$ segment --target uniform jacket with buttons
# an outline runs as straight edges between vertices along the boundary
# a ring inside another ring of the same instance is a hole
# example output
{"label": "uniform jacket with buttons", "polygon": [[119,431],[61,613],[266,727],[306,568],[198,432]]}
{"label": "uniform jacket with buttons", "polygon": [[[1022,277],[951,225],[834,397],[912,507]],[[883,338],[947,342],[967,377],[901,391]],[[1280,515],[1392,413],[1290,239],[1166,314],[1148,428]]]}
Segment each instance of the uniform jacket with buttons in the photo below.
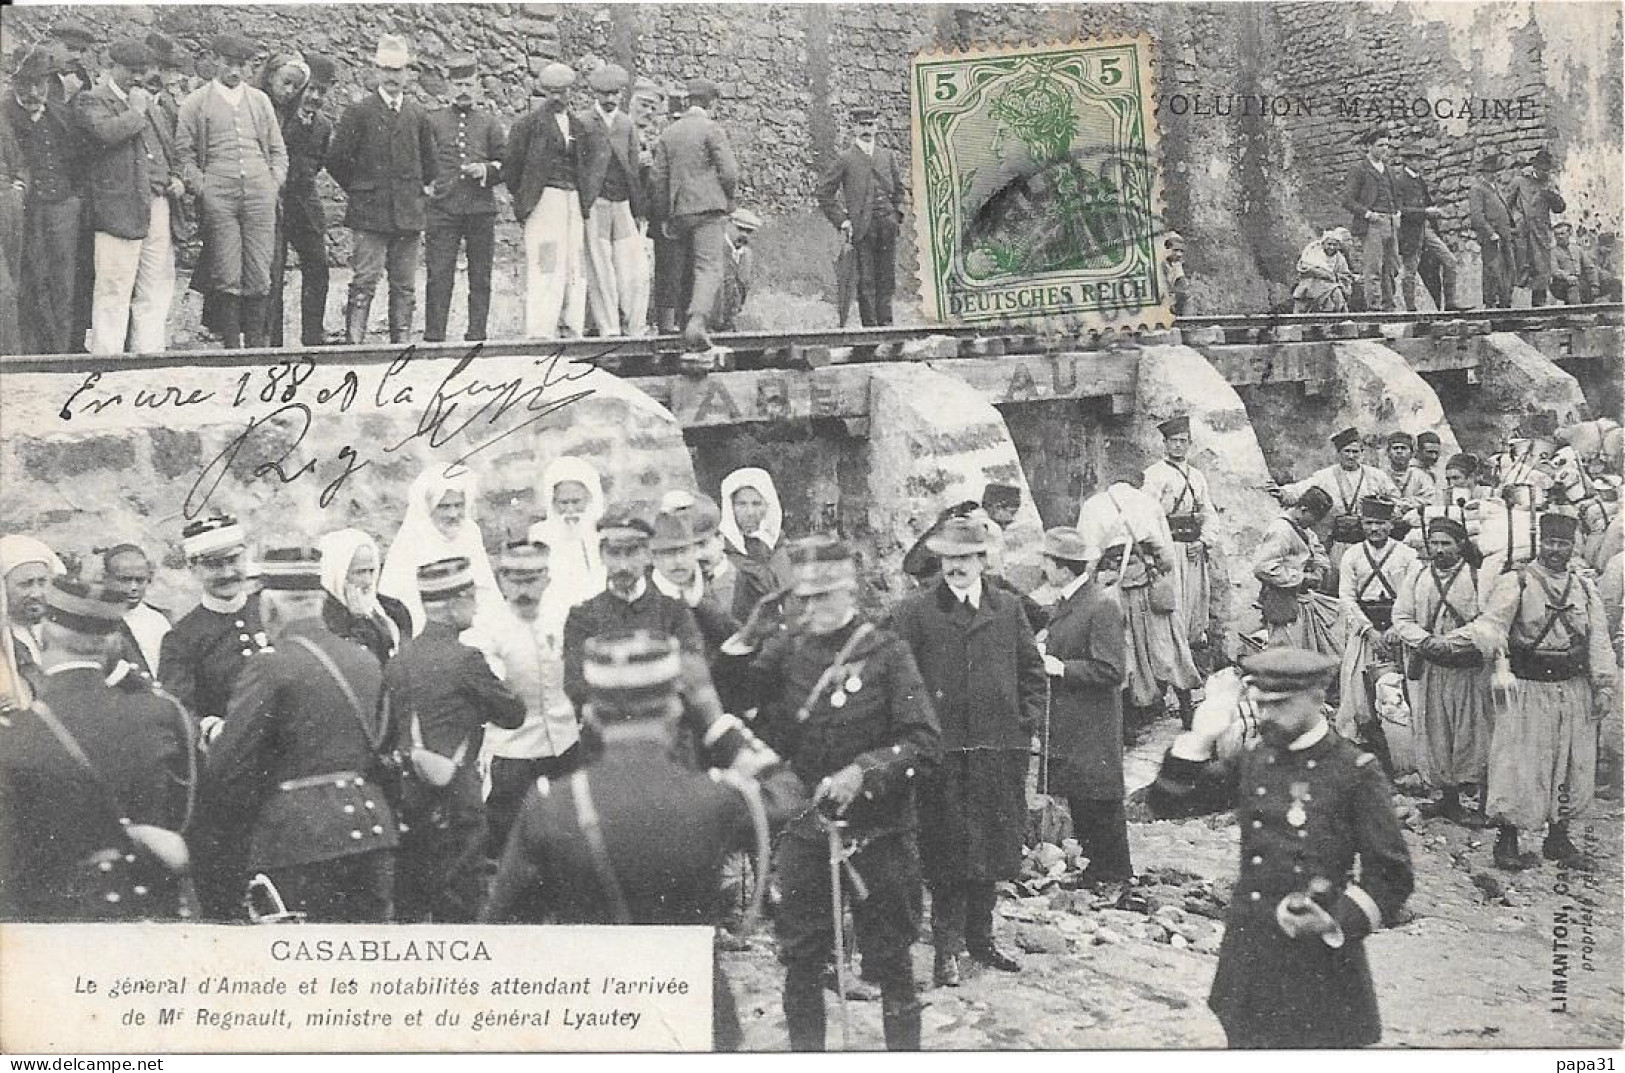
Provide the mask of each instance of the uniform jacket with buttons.
{"label": "uniform jacket with buttons", "polygon": [[0,718],[0,918],[29,921],[83,921],[175,918],[179,910],[179,881],[124,838],[119,817],[180,832],[186,823],[191,775],[189,755],[195,735],[189,720],[175,700],[138,682],[127,689],[110,688],[98,663],[65,663],[40,676],[37,700],[49,706],[94,765],[94,774],[77,761],[33,710],[13,711]]}
{"label": "uniform jacket with buttons", "polygon": [[[815,686],[863,620],[858,619],[829,634],[781,632],[753,655],[724,655],[718,662],[716,674],[759,708],[754,729],[766,744],[786,760],[809,788],[852,763],[863,771],[860,794],[844,815],[857,839],[914,830],[917,826],[914,785],[932,772],[940,756],[941,733],[925,685],[907,643],[886,629],[874,629],[846,661],[855,671],[837,677],[813,694]],[[810,812],[791,821],[787,830],[798,837],[821,840],[826,836]],[[805,721],[796,716],[811,696]]]}
{"label": "uniform jacket with buttons", "polygon": [[606,590],[572,607],[565,621],[562,646],[565,692],[579,713],[589,697],[583,673],[585,643],[589,638],[613,631],[644,629],[676,638],[687,655],[703,659],[705,644],[693,612],[681,601],[658,592],[652,581],[646,579],[644,592],[635,600],[629,602]]}
{"label": "uniform jacket with buttons", "polygon": [[[206,781],[209,807],[222,809],[251,822],[247,866],[259,869],[285,868],[395,847],[399,836],[388,801],[371,778],[380,730],[378,701],[382,676],[376,657],[356,643],[334,636],[318,617],[289,623],[274,647],[247,657],[232,690],[224,730],[209,748]],[[327,666],[296,639],[306,640],[322,651],[348,687],[348,693]]]}
{"label": "uniform jacket with buttons", "polygon": [[[437,152],[433,194],[429,201],[428,212],[431,223],[436,216],[494,215],[497,210],[495,187],[503,181],[500,168],[506,152],[506,133],[500,120],[489,111],[476,107],[464,112],[453,106],[432,111],[428,117]],[[461,166],[472,163],[488,164],[487,173],[482,181],[461,176]]]}
{"label": "uniform jacket with buttons", "polygon": [[173,139],[155,104],[139,114],[104,81],[80,93],[72,100],[76,121],[85,135],[87,184],[94,230],[127,240],[145,238],[150,224],[152,199],[159,194],[154,190],[180,177],[179,159],[174,150]]}
{"label": "uniform jacket with buttons", "polygon": [[[1229,1031],[1277,1035],[1303,1047],[1352,1047],[1377,1043],[1381,1026],[1362,939],[1393,919],[1415,886],[1411,859],[1391,802],[1391,789],[1377,762],[1328,728],[1322,738],[1299,750],[1260,743],[1242,754],[1234,783],[1211,776],[1212,761],[1203,764],[1168,755],[1148,803],[1159,816],[1190,815],[1234,806],[1241,831],[1241,869],[1232,897],[1209,1004]],[[1321,900],[1342,931],[1342,944],[1335,947],[1316,935],[1290,940],[1275,921],[1276,908],[1286,895],[1306,890],[1315,878],[1331,883],[1330,893]]]}
{"label": "uniform jacket with buttons", "polygon": [[327,161],[328,171],[348,195],[345,224],[352,229],[389,233],[423,231],[426,225],[426,187],[435,176],[437,151],[426,112],[410,99],[403,99],[398,114],[386,105],[376,90],[349,107],[341,118],[331,144]]}
{"label": "uniform jacket with buttons", "polygon": [[34,122],[14,98],[9,98],[4,105],[4,120],[11,128],[21,152],[23,169],[28,181],[26,203],[56,203],[82,194],[85,181],[83,139],[69,107],[60,103],[48,103],[40,120]]}
{"label": "uniform jacket with buttons", "polygon": [[258,595],[251,595],[242,609],[235,613],[221,613],[200,605],[181,617],[160,645],[160,679],[166,691],[175,697],[196,718],[225,717],[234,682],[245,661],[267,643],[261,622]]}

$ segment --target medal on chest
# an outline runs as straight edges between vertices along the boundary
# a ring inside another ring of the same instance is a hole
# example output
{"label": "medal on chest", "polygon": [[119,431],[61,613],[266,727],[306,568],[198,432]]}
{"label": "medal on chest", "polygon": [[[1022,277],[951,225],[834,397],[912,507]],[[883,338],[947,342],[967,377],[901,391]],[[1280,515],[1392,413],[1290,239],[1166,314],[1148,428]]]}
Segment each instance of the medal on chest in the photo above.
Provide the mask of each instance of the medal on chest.
{"label": "medal on chest", "polygon": [[1285,817],[1288,824],[1295,828],[1302,828],[1307,823],[1307,813],[1305,807],[1305,803],[1311,800],[1310,784],[1306,782],[1292,782],[1289,788],[1291,802]]}
{"label": "medal on chest", "polygon": [[[855,669],[834,689],[829,698],[829,702],[832,708],[839,709],[844,708],[850,697],[860,692],[864,684],[857,670]],[[839,674],[834,677],[839,678]]]}

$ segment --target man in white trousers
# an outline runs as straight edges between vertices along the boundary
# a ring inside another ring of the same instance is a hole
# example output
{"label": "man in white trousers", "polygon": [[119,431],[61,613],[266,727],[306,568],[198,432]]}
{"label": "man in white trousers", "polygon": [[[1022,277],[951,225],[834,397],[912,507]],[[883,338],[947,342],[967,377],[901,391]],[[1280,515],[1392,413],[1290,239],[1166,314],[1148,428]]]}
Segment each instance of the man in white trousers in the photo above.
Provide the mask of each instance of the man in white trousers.
{"label": "man in white trousers", "polygon": [[513,126],[502,171],[514,199],[515,213],[521,222],[525,265],[525,335],[534,338],[556,338],[562,320],[567,335],[579,337],[584,333],[587,295],[584,250],[584,219],[579,182],[585,138],[585,125],[568,110],[569,91],[575,80],[574,69],[557,61],[544,66],[538,77],[543,102]]}
{"label": "man in white trousers", "polygon": [[580,184],[581,202],[586,212],[586,257],[589,283],[588,294],[593,317],[602,335],[640,334],[647,329],[650,266],[644,242],[643,225],[647,212],[641,181],[637,135],[632,121],[620,106],[629,78],[625,68],[608,62],[587,76],[597,103],[579,119],[586,132],[581,158]]}

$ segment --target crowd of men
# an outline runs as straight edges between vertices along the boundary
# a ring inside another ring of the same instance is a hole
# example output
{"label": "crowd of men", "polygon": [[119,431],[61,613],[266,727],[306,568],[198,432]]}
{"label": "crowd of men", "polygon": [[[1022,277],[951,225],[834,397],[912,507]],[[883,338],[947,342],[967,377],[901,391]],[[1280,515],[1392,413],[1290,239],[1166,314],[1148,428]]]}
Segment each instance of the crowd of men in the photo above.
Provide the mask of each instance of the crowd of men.
{"label": "crowd of men", "polygon": [[[1422,171],[1428,150],[1414,137],[1395,148],[1392,134],[1376,127],[1359,138],[1366,154],[1351,170],[1341,199],[1350,224],[1329,229],[1305,247],[1297,263],[1292,311],[1332,313],[1348,311],[1419,310],[1417,284],[1419,278],[1437,310],[1466,309],[1457,299],[1457,259],[1442,230],[1446,212]],[[1555,182],[1555,162],[1549,150],[1539,149],[1509,176],[1516,163],[1495,149],[1478,157],[1478,171],[1466,190],[1468,226],[1481,251],[1483,307],[1511,308],[1514,288],[1528,288],[1532,307],[1621,300],[1621,280],[1618,235],[1608,231],[1589,232],[1578,242],[1571,222],[1553,218],[1568,208]]]}
{"label": "crowd of men", "polygon": [[[195,240],[200,246],[189,284],[204,297],[203,326],[225,348],[282,346],[287,249],[298,254],[301,344],[364,341],[378,285],[387,280],[389,338],[402,343],[413,335],[420,249],[426,277],[423,341],[445,342],[459,254],[466,260],[468,342],[488,336],[499,186],[507,187],[521,231],[525,337],[613,336],[682,331],[691,347],[709,346],[709,330],[733,330],[753,281],[751,237],[763,220],[737,202],[739,172],[726,132],[713,118],[720,90],[705,77],[668,89],[607,62],[589,70],[583,97],[574,67],[554,61],[536,73],[537,108],[510,122],[485,105],[485,72],[473,53],[452,55],[434,72],[446,87],[439,107],[428,109],[410,89],[418,67],[406,39],[387,34],[378,41],[367,90],[330,115],[337,70],[331,57],[281,49],[267,55],[239,33],[222,33],[193,61],[162,33],[102,43],[84,22],[68,16],[16,60],[0,119],[0,288],[0,353],[157,352],[168,346],[178,256]],[[898,156],[876,143],[877,111],[853,110],[854,140],[820,178],[816,202],[842,237],[842,323],[854,295],[864,324],[889,324],[903,189]],[[327,220],[316,180],[324,169],[345,193],[353,272],[341,332],[329,333]]]}

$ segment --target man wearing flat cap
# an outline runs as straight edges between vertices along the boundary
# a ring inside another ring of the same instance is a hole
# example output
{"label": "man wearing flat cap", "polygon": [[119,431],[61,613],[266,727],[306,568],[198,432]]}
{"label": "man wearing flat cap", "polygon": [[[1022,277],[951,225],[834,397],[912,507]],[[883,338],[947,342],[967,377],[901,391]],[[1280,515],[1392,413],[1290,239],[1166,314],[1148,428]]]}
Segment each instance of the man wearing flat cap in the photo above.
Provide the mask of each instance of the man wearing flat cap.
{"label": "man wearing flat cap", "polygon": [[1587,304],[1593,301],[1597,288],[1597,272],[1590,253],[1573,241],[1573,224],[1560,219],[1553,224],[1552,271],[1551,290],[1554,297],[1565,304]]}
{"label": "man wearing flat cap", "polygon": [[359,644],[333,635],[324,622],[319,552],[301,547],[268,548],[258,566],[265,631],[274,645],[247,657],[233,685],[224,729],[209,749],[203,805],[241,819],[246,829],[244,886],[238,886],[230,921],[278,908],[253,878],[263,874],[287,910],[312,923],[384,923],[390,919],[390,861],[399,839],[396,817],[377,775],[376,761],[385,733],[379,717],[381,671],[377,659]]}
{"label": "man wearing flat cap", "polygon": [[80,93],[90,89],[96,83],[98,71],[95,49],[103,42],[101,36],[82,20],[72,17],[60,20],[51,27],[51,35],[61,50],[63,59],[55,73],[55,84],[50,87],[51,99],[63,103],[69,103]]}
{"label": "man wearing flat cap", "polygon": [[920,852],[931,893],[936,984],[958,986],[961,954],[1005,972],[1018,970],[1018,962],[996,945],[992,931],[996,882],[1014,878],[1019,869],[1026,818],[1025,786],[1031,738],[1040,730],[1046,694],[1044,664],[1018,597],[983,582],[990,535],[971,518],[952,518],[937,530],[926,546],[942,563],[938,583],[905,599],[894,609],[889,627],[911,647],[940,725],[942,758],[934,774],[920,783]]}
{"label": "man wearing flat cap", "polygon": [[142,42],[123,38],[108,47],[109,67],[105,79],[73,99],[77,123],[85,135],[90,217],[93,230],[94,288],[89,320],[91,353],[117,354],[129,349],[137,353],[155,353],[166,349],[168,320],[174,288],[174,264],[171,239],[172,200],[183,196],[182,162],[160,111],[142,83],[153,61],[149,50]]}
{"label": "man wearing flat cap", "polygon": [[185,838],[195,781],[194,728],[182,707],[144,679],[111,684],[105,666],[117,648],[124,606],[111,594],[67,577],[56,577],[47,589],[42,674],[32,706],[0,714],[0,919],[31,922],[99,922],[178,919],[181,885],[188,861]]}
{"label": "man wearing flat cap", "polygon": [[647,216],[636,130],[621,106],[629,78],[625,68],[606,62],[587,77],[595,102],[592,108],[578,117],[585,136],[581,152],[580,199],[586,219],[585,247],[590,308],[601,335],[643,334],[647,329],[650,282],[650,269],[642,230]]}
{"label": "man wearing flat cap", "polygon": [[[718,921],[716,892],[729,853],[756,851],[764,876],[770,833],[806,806],[805,790],[795,773],[736,720],[705,745],[704,772],[684,765],[672,756],[682,715],[680,644],[673,638],[643,630],[613,632],[588,639],[583,672],[589,689],[583,715],[596,727],[603,748],[586,769],[533,782],[480,920],[487,923],[517,923],[715,925]],[[736,1005],[719,961],[713,961],[712,1046],[718,1052],[738,1051],[742,1041]]]}
{"label": "man wearing flat cap", "polygon": [[1587,814],[1595,794],[1598,741],[1601,720],[1618,716],[1613,652],[1601,600],[1592,579],[1572,564],[1578,521],[1572,514],[1546,512],[1539,519],[1539,549],[1535,560],[1494,576],[1485,611],[1474,626],[1484,647],[1496,653],[1491,684],[1498,700],[1489,750],[1487,816],[1499,829],[1494,863],[1512,871],[1540,863],[1538,856],[1519,852],[1519,835],[1547,828],[1540,855],[1569,871],[1594,869],[1596,863],[1575,845],[1569,833],[1572,821]]}
{"label": "man wearing flat cap", "polygon": [[518,729],[526,719],[526,702],[495,674],[484,653],[460,638],[475,623],[475,581],[468,559],[457,557],[424,564],[415,573],[427,625],[384,667],[382,683],[390,714],[390,742],[404,763],[399,809],[407,830],[401,841],[395,888],[397,919],[407,922],[471,923],[482,901],[487,836],[482,780],[477,764],[486,723],[510,730]]}
{"label": "man wearing flat cap", "polygon": [[35,47],[26,54],[14,74],[0,120],[10,129],[20,152],[19,166],[26,183],[22,198],[22,240],[20,255],[12,268],[18,290],[16,312],[21,332],[21,353],[68,353],[82,346],[83,334],[75,344],[75,297],[81,284],[80,273],[89,274],[92,265],[82,259],[84,191],[84,142],[70,105],[49,97],[55,64],[48,48]]}
{"label": "man wearing flat cap", "polygon": [[718,668],[757,708],[756,731],[814,791],[814,806],[788,822],[775,863],[783,898],[774,919],[786,975],[783,1002],[791,1050],[822,1051],[826,1042],[824,978],[833,950],[830,824],[844,822],[835,833],[852,851],[847,860],[867,887],[869,897],[853,901],[852,910],[865,978],[881,985],[884,1040],[888,1051],[920,1049],[920,1009],[909,951],[915,937],[920,870],[917,839],[916,785],[931,775],[939,755],[940,731],[910,646],[889,630],[866,620],[856,608],[857,569],[852,549],[836,538],[821,535],[796,542],[791,558],[799,615],[787,630],[780,625],[779,592],[762,599],[738,634],[726,641]]}
{"label": "man wearing flat cap", "polygon": [[715,82],[696,77],[687,84],[687,111],[661,134],[655,149],[653,168],[653,199],[667,235],[677,240],[686,270],[680,305],[684,312],[683,341],[693,349],[709,348],[708,322],[722,285],[727,254],[726,225],[733,208],[739,171],[727,134],[709,114],[721,94]]}
{"label": "man wearing flat cap", "polygon": [[1417,311],[1417,279],[1421,276],[1437,310],[1455,309],[1456,264],[1454,254],[1435,230],[1445,211],[1435,204],[1433,194],[1420,168],[1428,155],[1420,141],[1413,137],[1406,140],[1393,171],[1393,187],[1400,213],[1398,248],[1401,264],[1400,289],[1405,308]]}
{"label": "man wearing flat cap", "polygon": [[[1156,426],[1163,439],[1164,457],[1146,468],[1142,490],[1160,501],[1173,542],[1173,573],[1185,618],[1188,640],[1194,654],[1216,639],[1210,629],[1214,609],[1210,558],[1202,531],[1214,510],[1206,476],[1187,460],[1192,444],[1190,415],[1177,415],[1161,422]],[[1188,720],[1190,709],[1189,693],[1185,690],[1180,698],[1182,716]]]}
{"label": "man wearing flat cap", "polygon": [[425,342],[445,342],[459,247],[465,248],[468,268],[468,320],[464,338],[472,342],[486,339],[490,303],[496,215],[495,187],[503,181],[502,164],[506,151],[506,134],[500,119],[484,105],[484,93],[477,57],[471,53],[454,56],[448,61],[446,72],[451,101],[428,116],[437,151],[437,166],[428,207],[425,243],[426,293]]}
{"label": "man wearing flat cap", "polygon": [[1414,548],[1391,537],[1398,506],[1393,500],[1369,495],[1361,500],[1360,513],[1365,539],[1344,552],[1339,564],[1339,594],[1346,635],[1342,656],[1336,729],[1347,739],[1366,743],[1393,773],[1375,703],[1375,682],[1384,669],[1398,669],[1396,647],[1391,632],[1393,611],[1398,591],[1409,579],[1419,560]]}
{"label": "man wearing flat cap", "polygon": [[856,254],[858,308],[863,326],[892,324],[892,299],[895,288],[896,241],[902,217],[904,192],[900,165],[894,150],[876,143],[879,115],[874,109],[865,107],[850,112],[855,134],[852,146],[837,157],[820,178],[815,194],[821,211],[840,232],[842,243],[850,243]]}
{"label": "man wearing flat cap", "polygon": [[1509,308],[1517,267],[1517,239],[1507,198],[1495,178],[1506,166],[1499,151],[1489,150],[1480,158],[1478,171],[1469,185],[1467,196],[1469,220],[1479,245],[1482,265],[1482,305],[1492,308]]}
{"label": "man wearing flat cap", "polygon": [[1552,277],[1552,214],[1566,211],[1566,202],[1556,188],[1553,175],[1555,163],[1549,150],[1542,148],[1533,155],[1528,164],[1514,179],[1507,196],[1507,204],[1514,230],[1519,270],[1518,285],[1530,287],[1532,308],[1546,305]]}
{"label": "man wearing flat cap", "polygon": [[[1411,859],[1391,802],[1391,788],[1375,758],[1332,732],[1321,711],[1337,666],[1335,657],[1282,646],[1243,658],[1244,691],[1239,704],[1202,704],[1192,727],[1171,744],[1147,803],[1161,816],[1188,816],[1234,807],[1241,827],[1241,871],[1232,894],[1209,1005],[1223,1025],[1230,1048],[1343,1048],[1375,1045],[1381,1038],[1381,1023],[1362,939],[1394,919],[1415,886]],[[1241,748],[1230,778],[1221,774],[1228,757],[1214,755],[1221,744]]]}
{"label": "man wearing flat cap", "polygon": [[[1320,488],[1332,503],[1327,548],[1333,572],[1341,561],[1342,553],[1365,538],[1359,511],[1361,499],[1367,495],[1398,499],[1398,491],[1389,475],[1382,468],[1366,464],[1363,438],[1357,429],[1346,428],[1333,435],[1329,440],[1336,453],[1336,462],[1314,472],[1309,478],[1281,488],[1283,504],[1295,503],[1309,488]],[[1335,595],[1337,576],[1326,577],[1327,591]]]}
{"label": "man wearing flat cap", "polygon": [[213,323],[219,328],[225,349],[269,346],[268,297],[270,293],[278,201],[288,173],[288,159],[278,116],[267,94],[244,80],[256,48],[246,37],[226,32],[213,39],[216,67],[213,80],[190,93],[181,104],[176,127],[176,149],[188,189],[199,201],[203,245],[198,271],[209,281]]}
{"label": "man wearing flat cap", "polygon": [[548,63],[537,76],[542,102],[514,125],[508,140],[504,177],[512,193],[516,216],[522,224],[525,265],[525,336],[550,339],[558,336],[561,320],[569,335],[584,335],[587,297],[584,212],[581,194],[582,160],[588,134],[582,121],[568,110],[570,91],[576,72],[566,64]]}
{"label": "man wearing flat cap", "polygon": [[405,342],[411,331],[416,308],[415,285],[421,231],[426,227],[426,205],[436,173],[436,141],[425,111],[405,93],[411,80],[411,54],[405,38],[387,34],[380,37],[373,62],[378,88],[344,111],[334,135],[327,162],[328,171],[349,196],[345,222],[354,232],[353,275],[346,308],[346,337],[351,344],[365,341],[372,303],[380,280],[388,273],[388,323],[391,343]]}
{"label": "man wearing flat cap", "polygon": [[1366,154],[1353,167],[1345,184],[1343,207],[1351,214],[1350,229],[1355,238],[1361,240],[1358,269],[1363,281],[1364,309],[1372,311],[1395,309],[1394,281],[1400,270],[1398,243],[1400,205],[1394,192],[1390,137],[1383,128],[1373,128],[1358,139]]}
{"label": "man wearing flat cap", "polygon": [[1393,633],[1407,651],[1408,698],[1412,714],[1412,737],[1418,774],[1426,785],[1442,792],[1436,814],[1461,826],[1483,827],[1482,797],[1477,815],[1470,814],[1460,796],[1485,787],[1493,711],[1488,656],[1494,654],[1482,631],[1474,627],[1486,608],[1486,593],[1481,593],[1475,574],[1480,558],[1464,524],[1452,517],[1434,517],[1429,523],[1426,538],[1428,557],[1399,588],[1393,610]]}

